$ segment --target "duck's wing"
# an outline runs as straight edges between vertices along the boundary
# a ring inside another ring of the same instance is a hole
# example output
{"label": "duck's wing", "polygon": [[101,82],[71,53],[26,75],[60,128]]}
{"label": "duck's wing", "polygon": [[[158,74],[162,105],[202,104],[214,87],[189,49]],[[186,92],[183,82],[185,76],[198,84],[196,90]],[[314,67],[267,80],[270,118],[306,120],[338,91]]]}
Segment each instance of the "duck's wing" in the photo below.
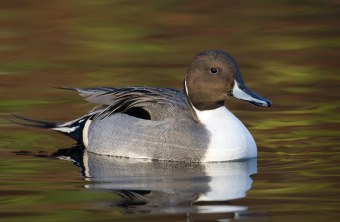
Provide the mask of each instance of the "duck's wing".
{"label": "duck's wing", "polygon": [[104,105],[103,110],[96,117],[104,118],[114,113],[119,112],[126,113],[133,116],[145,119],[159,120],[176,115],[180,112],[185,112],[189,111],[188,106],[187,99],[183,92],[174,89],[166,88],[138,87],[117,88],[105,87],[98,88],[75,88],[84,99],[89,102],[92,103]]}

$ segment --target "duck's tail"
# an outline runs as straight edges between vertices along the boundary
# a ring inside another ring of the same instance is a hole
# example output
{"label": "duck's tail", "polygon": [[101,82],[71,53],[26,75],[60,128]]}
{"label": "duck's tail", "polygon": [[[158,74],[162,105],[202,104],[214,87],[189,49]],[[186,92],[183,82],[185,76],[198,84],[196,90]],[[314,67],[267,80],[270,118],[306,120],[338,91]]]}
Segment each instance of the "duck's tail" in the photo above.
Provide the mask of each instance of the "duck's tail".
{"label": "duck's tail", "polygon": [[25,126],[42,128],[49,129],[59,132],[70,137],[80,143],[84,142],[83,141],[83,129],[86,122],[93,115],[86,115],[74,120],[68,122],[62,123],[53,122],[41,121],[28,118],[20,116],[13,114],[14,119],[13,117],[8,120],[10,121],[17,124]]}

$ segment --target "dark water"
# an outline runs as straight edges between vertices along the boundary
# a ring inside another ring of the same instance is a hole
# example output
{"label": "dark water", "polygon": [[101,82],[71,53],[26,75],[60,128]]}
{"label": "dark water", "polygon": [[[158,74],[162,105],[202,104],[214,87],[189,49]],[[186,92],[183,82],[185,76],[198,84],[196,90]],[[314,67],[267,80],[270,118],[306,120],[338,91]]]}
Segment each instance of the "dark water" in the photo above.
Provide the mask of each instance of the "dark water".
{"label": "dark water", "polygon": [[14,125],[4,118],[0,120],[0,221],[222,221],[235,220],[260,221],[339,221],[340,211],[340,116],[339,83],[340,39],[340,5],[338,1],[264,1],[258,2],[220,1],[128,1],[90,0],[60,1],[0,1],[0,117],[7,117],[11,112],[37,119],[65,121],[81,115],[92,107],[72,92],[58,90],[53,87],[64,86],[82,87],[142,85],[181,88],[186,68],[195,54],[205,49],[223,49],[229,51],[238,61],[245,80],[250,87],[273,101],[273,108],[263,109],[232,99],[226,104],[247,126],[257,142],[259,153],[258,159],[240,162],[215,164],[181,164],[140,162],[131,160],[99,157],[95,155],[79,153],[71,140],[51,132]]}

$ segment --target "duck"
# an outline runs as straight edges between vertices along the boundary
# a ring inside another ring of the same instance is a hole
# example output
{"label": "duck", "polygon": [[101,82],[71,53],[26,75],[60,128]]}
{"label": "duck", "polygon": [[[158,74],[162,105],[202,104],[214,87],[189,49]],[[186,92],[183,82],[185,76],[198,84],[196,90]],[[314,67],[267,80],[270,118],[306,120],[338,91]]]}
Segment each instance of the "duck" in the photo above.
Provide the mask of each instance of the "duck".
{"label": "duck", "polygon": [[234,58],[224,50],[208,50],[199,53],[188,67],[181,91],[175,89],[138,86],[119,88],[109,87],[87,88],[63,88],[76,91],[87,101],[97,105],[94,109],[77,119],[62,123],[40,121],[18,116],[20,124],[50,129],[65,134],[84,146],[87,152],[101,155],[149,160],[189,162],[219,162],[239,160],[252,158],[257,156],[257,148],[254,138],[246,127],[235,115],[231,113],[225,105],[226,100],[232,97],[260,107],[269,107],[273,104],[270,100],[255,93],[244,83],[239,67]]}

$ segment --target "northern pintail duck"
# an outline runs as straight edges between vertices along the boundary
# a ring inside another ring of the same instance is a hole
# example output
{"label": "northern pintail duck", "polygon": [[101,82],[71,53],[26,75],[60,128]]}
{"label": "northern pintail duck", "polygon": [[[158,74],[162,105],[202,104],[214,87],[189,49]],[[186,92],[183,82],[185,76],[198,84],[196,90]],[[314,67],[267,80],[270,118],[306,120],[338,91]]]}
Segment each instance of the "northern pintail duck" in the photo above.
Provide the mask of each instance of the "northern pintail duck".
{"label": "northern pintail duck", "polygon": [[259,106],[266,107],[271,106],[271,101],[252,92],[244,83],[238,66],[234,59],[227,53],[221,50],[208,50],[198,54],[189,67],[184,82],[184,91],[178,91],[174,89],[164,88],[140,87],[114,88],[107,87],[93,88],[72,88],[88,101],[100,105],[85,115],[75,120],[64,123],[51,123],[21,118],[35,123],[30,125],[52,129],[65,134],[83,144],[89,152],[105,155],[136,158],[191,162],[204,162],[227,161],[257,157],[257,149],[256,144],[251,134],[241,121],[236,117],[224,106],[224,102],[230,97],[240,99]]}

